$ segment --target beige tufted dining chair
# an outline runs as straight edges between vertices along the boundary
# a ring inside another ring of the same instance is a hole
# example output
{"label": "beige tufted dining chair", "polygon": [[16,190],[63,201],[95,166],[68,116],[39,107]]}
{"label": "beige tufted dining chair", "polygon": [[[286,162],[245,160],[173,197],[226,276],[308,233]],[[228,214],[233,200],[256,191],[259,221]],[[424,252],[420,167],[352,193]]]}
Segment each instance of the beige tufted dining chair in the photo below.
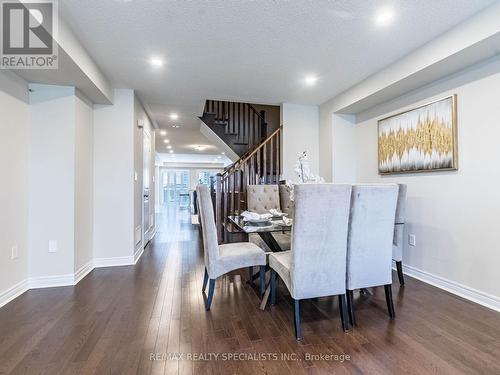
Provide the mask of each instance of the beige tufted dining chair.
{"label": "beige tufted dining chair", "polygon": [[279,189],[280,205],[282,212],[287,213],[289,218],[293,218],[294,206],[289,189],[286,185],[281,184],[280,186],[279,184]]}
{"label": "beige tufted dining chair", "polygon": [[269,213],[269,209],[280,209],[280,198],[278,185],[249,185],[247,189],[247,210],[253,212],[260,213],[258,214]]}
{"label": "beige tufted dining chair", "polygon": [[[247,188],[247,210],[261,214],[265,213],[269,213],[269,210],[274,209],[281,210],[280,197],[280,187],[277,185],[249,185]],[[291,235],[288,233],[273,233],[273,236],[282,250],[289,250],[291,245]],[[265,249],[266,251],[270,251],[266,244],[256,235],[250,235],[250,241]],[[284,209],[283,212],[288,213]]]}

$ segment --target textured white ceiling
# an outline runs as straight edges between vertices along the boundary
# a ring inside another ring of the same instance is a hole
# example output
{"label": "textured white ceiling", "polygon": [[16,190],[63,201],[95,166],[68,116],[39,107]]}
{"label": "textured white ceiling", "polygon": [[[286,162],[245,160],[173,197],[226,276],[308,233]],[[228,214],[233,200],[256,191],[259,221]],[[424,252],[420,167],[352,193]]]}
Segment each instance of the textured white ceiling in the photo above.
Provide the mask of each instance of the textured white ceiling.
{"label": "textured white ceiling", "polygon": [[[171,146],[174,153],[193,154],[220,155],[222,152],[205,137],[199,130],[191,129],[186,127],[177,129],[172,128],[168,128],[165,136],[161,135],[159,131],[157,131],[156,140],[156,150],[159,152],[168,152],[169,150],[167,146]],[[169,140],[169,144],[164,142],[165,138]],[[199,126],[200,120],[198,120],[198,128]]]}
{"label": "textured white ceiling", "polygon": [[[287,102],[318,105],[393,62],[489,5],[494,0],[335,0],[294,1],[264,0],[244,1],[214,0],[210,1],[128,0],[65,0],[59,2],[60,14],[66,19],[90,54],[115,86],[136,89],[143,102],[148,105],[160,126],[169,129],[172,123],[168,116],[171,111],[180,114],[179,125],[197,131],[204,100],[208,98],[229,99],[272,104]],[[384,28],[374,26],[374,18],[377,11],[386,6],[392,7],[396,14],[393,24]],[[320,76],[316,87],[304,87],[303,77],[311,72]],[[161,68],[152,68],[148,61],[153,55],[163,58],[166,64]]]}

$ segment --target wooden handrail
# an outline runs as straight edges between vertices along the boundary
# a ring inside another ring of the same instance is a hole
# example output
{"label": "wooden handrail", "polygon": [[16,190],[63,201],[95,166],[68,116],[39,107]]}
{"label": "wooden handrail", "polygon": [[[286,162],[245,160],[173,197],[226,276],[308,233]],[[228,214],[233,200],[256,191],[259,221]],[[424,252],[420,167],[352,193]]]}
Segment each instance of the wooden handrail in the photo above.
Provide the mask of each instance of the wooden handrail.
{"label": "wooden handrail", "polygon": [[263,148],[265,144],[282,130],[283,126],[278,127],[275,131],[259,144],[255,146],[255,147],[248,151],[241,157],[236,161],[226,170],[222,173],[223,176],[234,170],[240,165],[244,163],[250,159],[253,156],[262,148]]}
{"label": "wooden handrail", "polygon": [[218,235],[219,243],[231,242],[231,225],[228,221],[228,216],[240,214],[246,207],[246,200],[247,186],[255,184],[278,184],[280,179],[282,166],[281,159],[281,145],[280,134],[283,127],[280,127],[246,154],[242,157],[223,173],[217,174],[213,191],[215,210],[216,227]]}
{"label": "wooden handrail", "polygon": [[278,129],[277,129],[268,137],[251,152],[251,154],[242,159],[241,164],[244,163],[249,160],[252,156],[256,154],[257,151],[264,147],[265,144],[270,140],[277,134],[281,131],[282,127],[281,125]]}

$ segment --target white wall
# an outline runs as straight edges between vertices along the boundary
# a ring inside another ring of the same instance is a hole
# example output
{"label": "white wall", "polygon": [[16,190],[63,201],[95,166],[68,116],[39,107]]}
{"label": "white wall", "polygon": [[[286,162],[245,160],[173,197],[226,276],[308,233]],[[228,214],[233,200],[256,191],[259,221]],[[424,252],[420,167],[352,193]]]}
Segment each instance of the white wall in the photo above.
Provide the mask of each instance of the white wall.
{"label": "white wall", "polygon": [[319,173],[319,106],[300,105],[287,103],[283,103],[281,110],[283,129],[282,141],[283,179],[297,180],[298,178],[294,171],[296,162],[299,154],[304,151],[308,152],[309,161],[311,172],[315,174]]}
{"label": "white wall", "polygon": [[[90,270],[93,256],[93,111],[91,103],[79,92],[72,87],[34,84],[30,84],[30,158],[29,171],[30,175],[29,198],[29,277],[42,283],[50,278],[61,278],[60,283],[71,282],[74,273],[81,271],[82,267]],[[56,252],[48,253],[50,239],[58,242]],[[56,280],[48,280],[49,285],[59,284]]]}
{"label": "white wall", "polygon": [[[143,106],[135,95],[134,98],[134,170],[137,175],[134,185],[134,228],[140,228],[143,241],[135,244],[135,250],[136,252],[146,244],[144,242],[149,240],[151,235],[154,231],[155,223],[155,206],[154,208],[155,196],[154,171],[155,165],[155,134],[153,125]],[[149,175],[149,194],[150,196],[149,213],[143,213],[143,201],[144,155],[144,132],[148,133],[150,138],[150,143],[149,148],[150,152]],[[149,228],[144,228],[143,221],[143,214],[150,216],[150,223]],[[143,120],[144,126],[142,129],[137,126],[139,120]]]}
{"label": "white wall", "polygon": [[[27,278],[28,272],[28,194],[29,122],[28,87],[26,82],[8,71],[0,70],[0,168],[2,175],[0,187],[0,306],[16,295],[16,286]],[[18,259],[11,259],[11,247],[18,245]]]}
{"label": "white wall", "polygon": [[93,151],[93,108],[91,103],[82,95],[77,91],[75,99],[75,261],[74,270],[77,271],[82,267],[92,262],[93,256]]}
{"label": "white wall", "polygon": [[356,136],[355,116],[351,115],[333,114],[330,121],[332,125],[331,136],[331,146],[334,151],[330,156],[331,162],[326,166],[329,166],[331,179],[326,181],[334,181],[338,183],[352,183],[356,181],[357,159],[359,154],[363,154],[363,148],[357,143]]}
{"label": "white wall", "polygon": [[[30,277],[42,277],[73,274],[74,270],[74,228],[75,212],[74,208],[75,194],[75,89],[71,87],[40,85],[30,84],[31,91],[30,96],[30,141],[29,238],[29,271]],[[49,240],[57,240],[57,252],[48,253]]]}
{"label": "white wall", "polygon": [[118,89],[114,93],[114,105],[94,105],[94,112],[94,255],[98,264],[107,264],[107,259],[114,264],[122,257],[125,264],[134,254],[134,113],[134,90]]}
{"label": "white wall", "polygon": [[[487,305],[500,309],[500,274],[497,269],[500,259],[500,246],[497,240],[500,206],[498,187],[500,180],[498,149],[500,108],[497,101],[500,96],[500,64],[498,60],[475,68],[400,99],[400,105],[390,104],[391,110],[382,112],[376,109],[358,116],[362,121],[356,125],[356,144],[352,150],[345,150],[346,158],[357,152],[356,180],[360,182],[395,182],[408,184],[408,199],[406,232],[416,234],[417,242],[416,247],[409,247],[405,239],[404,264],[416,275]],[[397,175],[382,177],[377,174],[377,120],[392,114],[454,93],[458,94],[458,130],[459,170],[455,172],[443,172]]]}
{"label": "white wall", "polygon": [[319,106],[319,129],[318,131],[319,135],[318,152],[319,162],[318,160],[319,168],[319,174],[328,182],[332,182],[332,144],[333,130],[332,117],[333,115],[331,110],[323,105]]}
{"label": "white wall", "polygon": [[[0,223],[3,229],[0,238],[0,306],[29,288],[65,285],[73,285],[96,266],[110,266],[134,263],[137,259],[134,255],[134,168],[137,161],[138,182],[136,192],[141,195],[137,210],[142,221],[142,144],[138,143],[140,150],[134,150],[134,135],[137,119],[146,115],[142,106],[134,105],[134,90],[115,90],[115,104],[94,106],[74,87],[34,84],[29,85],[32,92],[28,95],[28,83],[10,72],[0,71],[1,149],[0,165],[5,179],[0,186]],[[151,173],[150,181],[152,193],[151,213],[154,214],[154,133],[151,123],[146,119],[151,135]],[[11,247],[18,246],[18,259],[11,259]],[[56,252],[49,252],[49,240],[57,241]]]}

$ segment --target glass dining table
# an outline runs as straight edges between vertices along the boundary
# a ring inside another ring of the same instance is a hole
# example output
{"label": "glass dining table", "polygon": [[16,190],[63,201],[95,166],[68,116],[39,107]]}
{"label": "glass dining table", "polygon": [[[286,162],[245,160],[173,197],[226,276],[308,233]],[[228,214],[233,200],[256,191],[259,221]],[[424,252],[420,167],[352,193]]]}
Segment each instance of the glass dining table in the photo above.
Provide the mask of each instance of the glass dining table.
{"label": "glass dining table", "polygon": [[228,216],[229,221],[237,227],[241,231],[247,234],[257,233],[271,250],[273,252],[284,251],[271,233],[286,233],[291,231],[292,225],[285,225],[280,217],[271,218],[270,220],[262,223],[251,223],[247,221],[244,221],[243,217],[238,215],[234,216]]}
{"label": "glass dining table", "polygon": [[[273,235],[273,233],[286,233],[291,231],[292,225],[284,225],[282,219],[277,217],[276,218],[272,218],[268,221],[261,223],[252,223],[245,221],[242,216],[228,216],[229,221],[237,227],[241,231],[247,234],[257,233],[272,252],[278,252],[283,250]],[[270,294],[270,283],[266,281],[266,290],[261,300],[260,309],[264,311]],[[250,277],[252,280],[258,277],[258,274],[251,273]],[[268,266],[266,266],[267,270]]]}

